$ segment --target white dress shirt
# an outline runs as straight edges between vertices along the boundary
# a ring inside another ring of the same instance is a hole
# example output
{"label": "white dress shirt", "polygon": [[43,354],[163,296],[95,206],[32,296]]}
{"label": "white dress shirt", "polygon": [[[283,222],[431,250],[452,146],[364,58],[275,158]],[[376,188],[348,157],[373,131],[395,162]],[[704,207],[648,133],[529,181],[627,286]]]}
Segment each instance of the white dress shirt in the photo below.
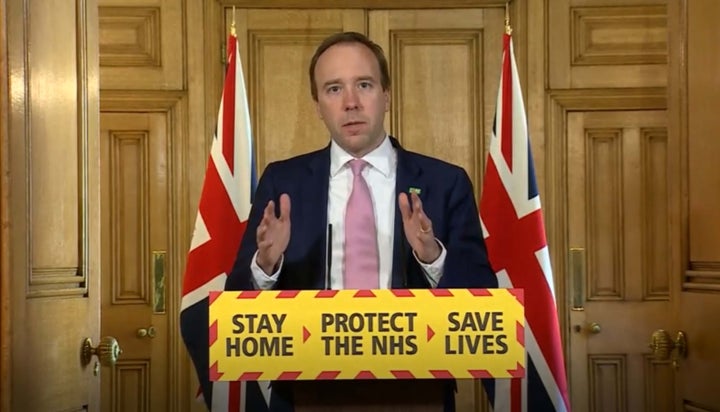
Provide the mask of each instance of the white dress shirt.
{"label": "white dress shirt", "polygon": [[[362,173],[370,189],[376,223],[379,254],[379,288],[391,288],[392,277],[395,211],[397,201],[395,192],[396,186],[397,154],[387,135],[380,146],[362,158],[369,164]],[[354,158],[332,140],[330,150],[330,168],[328,202],[328,222],[332,227],[330,289],[343,289],[344,227],[344,220],[346,204],[351,192],[353,175],[348,162]],[[268,276],[256,263],[257,251],[251,262],[254,286],[258,289],[272,289],[277,281],[282,267],[282,258],[277,270],[272,276]],[[444,245],[438,241],[441,248],[441,254],[433,263],[426,264],[418,260],[431,286],[436,287],[442,275],[446,253]]]}

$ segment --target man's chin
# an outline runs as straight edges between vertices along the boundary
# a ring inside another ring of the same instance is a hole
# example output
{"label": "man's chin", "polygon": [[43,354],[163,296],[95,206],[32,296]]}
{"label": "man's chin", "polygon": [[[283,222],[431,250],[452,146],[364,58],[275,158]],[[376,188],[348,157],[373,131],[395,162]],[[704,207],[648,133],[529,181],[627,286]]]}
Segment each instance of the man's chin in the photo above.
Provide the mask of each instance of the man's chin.
{"label": "man's chin", "polygon": [[336,141],[341,148],[350,154],[359,157],[358,154],[364,155],[368,148],[368,139],[366,135],[356,134],[358,135],[346,135],[342,136],[342,141]]}

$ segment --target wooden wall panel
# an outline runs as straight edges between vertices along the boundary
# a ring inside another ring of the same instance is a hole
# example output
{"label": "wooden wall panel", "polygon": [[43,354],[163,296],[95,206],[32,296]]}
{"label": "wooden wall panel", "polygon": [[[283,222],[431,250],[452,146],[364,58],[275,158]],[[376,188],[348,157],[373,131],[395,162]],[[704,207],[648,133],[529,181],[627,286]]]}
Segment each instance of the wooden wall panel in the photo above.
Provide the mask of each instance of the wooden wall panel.
{"label": "wooden wall panel", "polygon": [[101,86],[103,90],[116,89],[120,90],[139,89],[182,90],[185,86],[186,71],[185,67],[184,32],[183,1],[177,0],[99,0],[99,12],[100,38],[99,42]]}
{"label": "wooden wall panel", "polygon": [[[688,53],[688,65],[696,69],[688,79],[688,101],[689,109],[688,140],[688,157],[690,253],[691,264],[695,262],[712,262],[716,264],[715,270],[720,272],[720,211],[717,206],[720,202],[720,173],[718,167],[718,157],[720,153],[720,138],[718,138],[717,109],[720,105],[720,61],[714,52],[720,43],[720,31],[708,31],[696,36],[692,30],[689,41],[693,42]],[[712,3],[715,12],[720,11],[720,4]],[[703,9],[693,8],[697,14],[704,13]]]}
{"label": "wooden wall panel", "polygon": [[636,64],[640,65],[665,64],[667,57],[667,28],[664,6],[652,6],[638,7],[626,6],[624,7],[579,7],[571,8],[571,66],[607,66]]}
{"label": "wooden wall panel", "polygon": [[101,7],[99,11],[100,15],[101,34],[100,55],[100,65],[104,67],[124,67],[161,66],[161,38],[160,17],[161,9],[157,7]]}
{"label": "wooden wall panel", "polygon": [[[481,72],[482,40],[483,34],[480,30],[474,31],[443,30],[407,31],[392,31],[393,72],[396,85],[394,89],[392,119],[394,134],[400,137],[405,146],[421,153],[431,154],[447,161],[453,161],[465,168],[469,175],[476,178],[482,174],[483,136],[481,101],[483,94],[482,79],[477,76]],[[466,93],[448,94],[446,90],[462,90]],[[427,81],[428,76],[432,77],[433,81]],[[421,84],[426,86],[418,89]]]}
{"label": "wooden wall panel", "polygon": [[[329,143],[329,135],[318,115],[315,105],[310,94],[308,68],[312,55],[320,41],[330,34],[339,31],[364,31],[365,15],[362,10],[278,10],[247,9],[235,11],[235,16],[241,57],[247,86],[259,174],[268,163],[321,148]],[[228,33],[233,17],[232,8],[226,8],[224,12],[224,20]]]}
{"label": "wooden wall panel", "polygon": [[548,71],[550,87],[554,89],[572,88],[631,87],[661,87],[667,85],[667,25],[666,8],[661,0],[637,0],[632,3],[610,0],[553,0],[548,7],[549,65],[552,69]]}
{"label": "wooden wall panel", "polygon": [[392,88],[390,113],[386,117],[386,130],[398,137],[406,148],[440,158],[465,168],[479,193],[485,162],[485,151],[494,119],[494,110],[500,73],[500,61],[502,52],[503,14],[500,9],[478,9],[457,10],[411,10],[371,11],[369,15],[371,37],[386,50],[391,68]]}
{"label": "wooden wall panel", "polygon": [[679,397],[684,408],[693,411],[720,410],[720,392],[717,385],[720,380],[720,353],[716,349],[720,344],[720,329],[712,326],[720,322],[720,250],[717,246],[720,241],[720,212],[714,204],[720,200],[720,177],[717,160],[720,156],[720,146],[717,136],[720,123],[716,108],[720,102],[718,71],[720,67],[720,55],[715,53],[720,37],[716,27],[720,15],[720,3],[712,0],[680,0],[672,3],[674,36],[673,41],[674,54],[678,57],[673,63],[671,93],[673,105],[673,130],[678,142],[673,143],[671,176],[677,175],[678,192],[672,205],[680,209],[678,222],[673,225],[673,237],[682,247],[674,253],[677,270],[686,275],[678,277],[681,282],[678,288],[679,301],[675,311],[679,330],[684,331],[688,344],[687,355],[679,359],[677,373],[680,388]]}

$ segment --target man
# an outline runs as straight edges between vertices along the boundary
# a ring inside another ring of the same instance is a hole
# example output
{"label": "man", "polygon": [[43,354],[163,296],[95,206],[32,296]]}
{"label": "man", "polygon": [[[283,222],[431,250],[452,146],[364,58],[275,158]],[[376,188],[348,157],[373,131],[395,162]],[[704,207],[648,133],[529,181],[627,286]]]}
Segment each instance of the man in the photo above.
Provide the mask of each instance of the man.
{"label": "man", "polygon": [[[331,143],[321,150],[269,164],[259,182],[245,234],[233,269],[225,287],[230,290],[257,289],[284,289],[455,288],[497,288],[497,280],[488,262],[470,179],[462,168],[403,149],[384,129],[383,122],[390,103],[388,64],[381,48],[360,33],[338,33],[327,38],[318,48],[310,64],[311,91],[319,115],[330,133]],[[276,385],[273,390],[282,392],[282,386]]]}

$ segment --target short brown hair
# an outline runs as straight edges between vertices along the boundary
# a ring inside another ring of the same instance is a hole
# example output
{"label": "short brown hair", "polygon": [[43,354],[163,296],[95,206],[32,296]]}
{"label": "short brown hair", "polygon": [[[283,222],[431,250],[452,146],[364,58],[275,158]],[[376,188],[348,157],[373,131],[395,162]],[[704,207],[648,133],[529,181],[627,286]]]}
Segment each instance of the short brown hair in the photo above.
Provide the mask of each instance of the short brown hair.
{"label": "short brown hair", "polygon": [[384,91],[389,89],[390,83],[388,64],[382,48],[363,34],[356,32],[340,32],[332,35],[326,38],[317,48],[311,60],[309,71],[310,83],[313,100],[318,101],[318,92],[314,72],[319,57],[328,49],[334,45],[342,43],[359,43],[365,46],[372,51],[378,61],[381,78],[381,85]]}

